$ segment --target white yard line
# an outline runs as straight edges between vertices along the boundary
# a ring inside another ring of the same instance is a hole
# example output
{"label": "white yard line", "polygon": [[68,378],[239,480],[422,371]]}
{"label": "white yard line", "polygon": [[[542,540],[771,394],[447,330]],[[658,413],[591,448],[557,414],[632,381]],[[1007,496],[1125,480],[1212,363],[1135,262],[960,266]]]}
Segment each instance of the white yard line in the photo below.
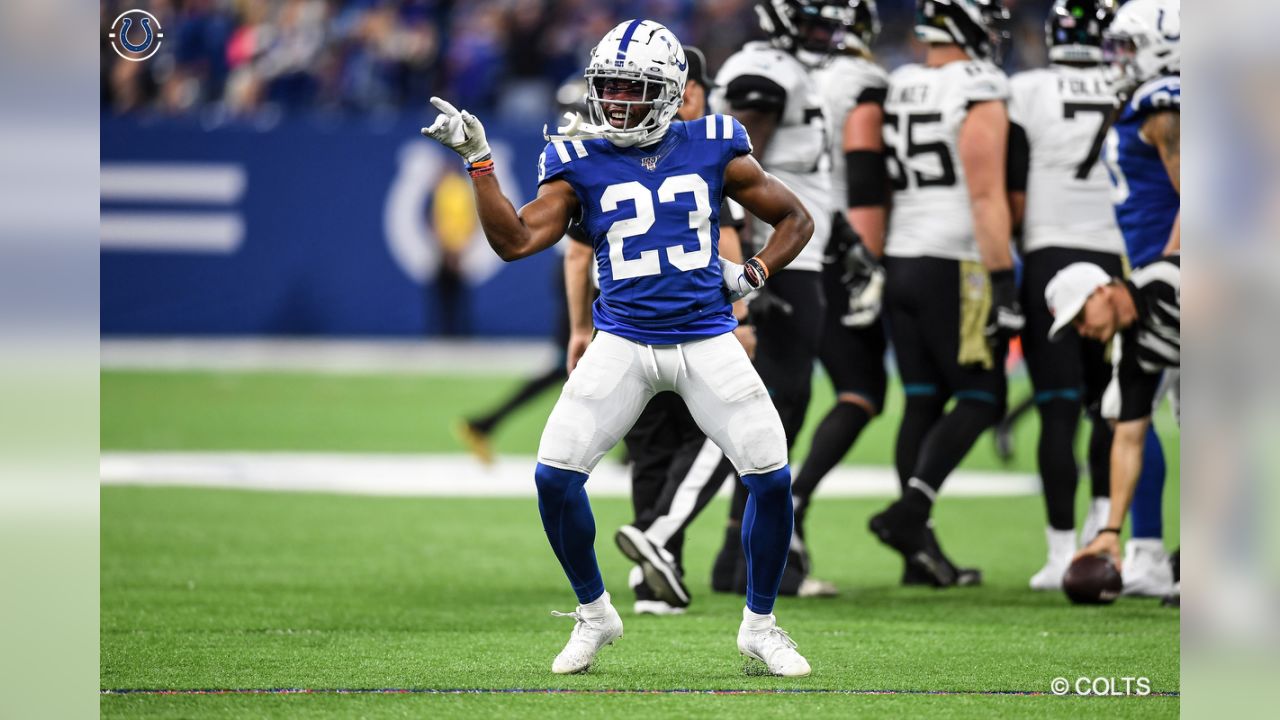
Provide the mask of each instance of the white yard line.
{"label": "white yard line", "polygon": [[[455,454],[359,454],[212,452],[106,452],[100,458],[101,485],[172,486],[310,492],[387,496],[532,497],[535,493],[532,474],[534,457],[500,457],[494,466],[486,468],[468,456]],[[1029,474],[958,471],[944,486],[943,494],[948,497],[1023,496],[1040,494],[1039,481]],[[841,466],[823,481],[819,493],[826,497],[896,497],[899,488],[892,468]],[[628,468],[606,460],[595,470],[587,487],[592,495],[601,497],[628,497],[630,489]],[[728,493],[727,482],[720,492]]]}
{"label": "white yard line", "polygon": [[391,340],[366,340],[227,338],[167,338],[161,339],[122,338],[101,340],[101,368],[115,370],[192,371],[279,371],[349,373],[396,373],[474,375],[501,373],[522,374],[541,371],[560,361],[558,352],[550,340],[474,341],[454,341],[413,339]]}

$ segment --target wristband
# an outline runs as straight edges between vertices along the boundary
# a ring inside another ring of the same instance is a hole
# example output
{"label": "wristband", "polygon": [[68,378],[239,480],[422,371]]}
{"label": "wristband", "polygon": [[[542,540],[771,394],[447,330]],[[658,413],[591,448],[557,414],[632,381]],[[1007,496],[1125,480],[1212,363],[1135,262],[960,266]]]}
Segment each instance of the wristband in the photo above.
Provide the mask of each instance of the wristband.
{"label": "wristband", "polygon": [[484,158],[473,163],[468,164],[466,168],[468,173],[473,179],[494,173],[494,163],[491,156],[485,156]]}
{"label": "wristband", "polygon": [[749,313],[741,318],[737,320],[738,327],[752,327],[752,320]]}
{"label": "wristband", "polygon": [[769,275],[768,267],[757,257],[752,257],[745,262],[743,266],[744,274],[749,284],[754,288],[758,288],[762,287]]}
{"label": "wristband", "polygon": [[1099,530],[1097,534],[1099,537],[1103,534],[1109,533],[1113,533],[1118,536],[1121,532],[1121,528],[1117,527],[1107,527]]}

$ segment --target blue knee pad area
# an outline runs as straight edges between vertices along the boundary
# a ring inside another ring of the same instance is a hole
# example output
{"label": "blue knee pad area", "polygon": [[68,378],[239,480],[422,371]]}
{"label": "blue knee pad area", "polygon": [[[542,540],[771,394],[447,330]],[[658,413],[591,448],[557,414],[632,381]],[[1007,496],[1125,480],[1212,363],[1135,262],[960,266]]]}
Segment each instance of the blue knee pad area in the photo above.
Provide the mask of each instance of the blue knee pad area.
{"label": "blue knee pad area", "polygon": [[585,487],[588,477],[586,473],[561,469],[538,463],[535,470],[535,480],[538,496],[538,504],[544,530],[555,554],[581,603],[585,604],[598,598],[605,592],[594,549],[596,527]]}
{"label": "blue knee pad area", "polygon": [[742,544],[747,566],[747,606],[753,613],[770,614],[775,602],[785,566],[793,527],[793,511],[791,491],[791,473],[788,465],[767,473],[743,475],[742,480],[749,492],[742,522]]}

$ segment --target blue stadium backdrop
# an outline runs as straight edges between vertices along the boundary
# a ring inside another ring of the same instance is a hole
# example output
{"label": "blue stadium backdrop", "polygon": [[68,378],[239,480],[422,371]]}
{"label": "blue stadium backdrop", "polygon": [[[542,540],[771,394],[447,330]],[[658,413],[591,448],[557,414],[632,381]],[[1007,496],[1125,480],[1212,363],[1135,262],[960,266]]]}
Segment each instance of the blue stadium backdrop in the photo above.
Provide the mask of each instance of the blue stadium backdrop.
{"label": "blue stadium backdrop", "polygon": [[[488,247],[475,219],[469,183],[456,156],[419,136],[419,123],[405,120],[326,122],[315,119],[285,119],[270,127],[229,126],[207,129],[199,121],[103,117],[101,129],[101,329],[104,335],[474,335],[542,336],[552,332],[559,254],[553,250],[517,263],[503,264]],[[503,186],[518,206],[535,193],[537,157],[543,145],[537,122],[528,127],[488,127]]]}

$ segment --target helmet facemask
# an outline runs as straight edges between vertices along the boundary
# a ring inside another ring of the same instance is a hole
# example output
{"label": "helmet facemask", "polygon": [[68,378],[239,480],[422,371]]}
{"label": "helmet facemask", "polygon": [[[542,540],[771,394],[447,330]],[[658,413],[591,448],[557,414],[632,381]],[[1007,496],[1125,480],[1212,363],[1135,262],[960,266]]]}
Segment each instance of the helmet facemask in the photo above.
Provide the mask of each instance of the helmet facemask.
{"label": "helmet facemask", "polygon": [[1116,6],[1114,0],[1057,0],[1046,22],[1046,42],[1050,61],[1057,63],[1075,63],[1099,65],[1106,61],[1102,48],[1103,35],[1113,20]]}
{"label": "helmet facemask", "polygon": [[628,69],[590,67],[585,74],[587,85],[587,104],[589,121],[599,128],[600,133],[616,145],[623,147],[643,144],[662,136],[680,104],[683,91],[662,75]]}
{"label": "helmet facemask", "polygon": [[1102,52],[1105,62],[1112,67],[1112,81],[1119,91],[1131,90],[1141,84],[1141,75],[1136,61],[1143,37],[1121,32],[1106,32],[1103,37]]}

